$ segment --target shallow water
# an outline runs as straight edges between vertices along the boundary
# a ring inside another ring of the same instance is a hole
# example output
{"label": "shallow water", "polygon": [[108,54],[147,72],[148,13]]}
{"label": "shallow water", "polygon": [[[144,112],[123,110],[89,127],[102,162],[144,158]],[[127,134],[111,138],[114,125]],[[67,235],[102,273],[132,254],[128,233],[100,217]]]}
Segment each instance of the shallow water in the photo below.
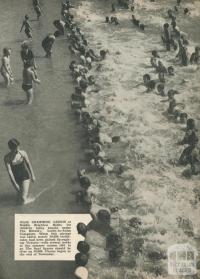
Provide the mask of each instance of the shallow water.
{"label": "shallow water", "polygon": [[[48,32],[54,32],[53,20],[60,17],[60,2],[55,0],[40,0],[43,7],[44,14],[39,22],[31,21],[33,32],[33,40],[32,47],[37,58],[38,74],[42,84],[35,87],[35,98],[32,106],[28,107],[22,104],[25,99],[25,95],[21,88],[22,78],[22,63],[20,59],[20,44],[25,38],[24,32],[19,33],[23,17],[27,13],[33,21],[36,17],[32,7],[32,1],[20,0],[16,1],[10,0],[5,1],[1,0],[0,5],[1,15],[0,19],[1,29],[0,37],[1,47],[8,46],[12,48],[11,64],[15,79],[14,85],[7,91],[1,83],[0,94],[0,128],[1,132],[0,151],[0,167],[1,171],[0,182],[1,187],[0,198],[0,278],[4,279],[47,278],[68,278],[74,264],[63,262],[15,262],[13,253],[14,225],[14,213],[79,213],[85,211],[74,203],[74,196],[71,192],[78,187],[73,181],[74,176],[81,160],[84,164],[81,149],[81,132],[70,109],[70,96],[73,91],[73,87],[68,69],[68,65],[71,59],[68,50],[66,40],[62,38],[57,40],[53,50],[53,56],[51,60],[43,58],[44,54],[41,45],[41,41]],[[41,194],[34,203],[24,206],[17,206],[15,192],[10,183],[3,161],[4,155],[8,152],[7,142],[10,137],[16,137],[21,143],[21,148],[27,151],[31,160],[36,176],[36,183],[31,185],[30,194],[36,196]]]}
{"label": "shallow water", "polygon": [[[181,154],[183,147],[178,147],[176,142],[184,137],[184,131],[181,125],[169,120],[166,116],[167,105],[166,98],[160,97],[155,94],[145,94],[145,88],[137,85],[142,82],[142,74],[149,73],[153,79],[157,80],[157,75],[150,66],[150,54],[153,49],[158,50],[162,61],[167,66],[173,65],[175,69],[175,76],[166,78],[165,92],[173,88],[177,89],[181,94],[177,96],[177,101],[184,104],[184,110],[189,116],[195,118],[199,128],[199,72],[195,66],[181,67],[175,60],[175,52],[166,53],[162,44],[160,36],[163,24],[169,21],[166,15],[166,11],[175,4],[175,0],[158,0],[154,3],[144,0],[138,0],[135,14],[146,26],[145,32],[140,32],[130,21],[132,12],[125,10],[118,10],[111,14],[111,6],[109,1],[94,1],[88,0],[83,3],[78,12],[85,33],[89,33],[90,40],[95,48],[109,48],[109,53],[100,71],[93,71],[98,83],[102,88],[98,94],[98,98],[93,97],[92,94],[87,97],[90,102],[89,111],[100,111],[97,115],[102,122],[101,131],[110,136],[120,136],[124,144],[122,149],[115,144],[102,146],[111,163],[124,163],[124,156],[126,164],[132,169],[120,179],[112,175],[105,177],[93,176],[92,180],[95,185],[92,190],[97,191],[95,202],[92,209],[94,213],[100,204],[107,208],[118,206],[121,224],[120,229],[125,233],[128,220],[135,215],[142,219],[144,227],[150,228],[152,227],[156,230],[144,236],[146,243],[157,242],[165,252],[171,244],[189,242],[198,248],[195,240],[185,234],[183,230],[179,230],[176,218],[182,216],[192,221],[195,233],[199,231],[200,224],[197,220],[199,215],[199,203],[194,205],[194,194],[193,189],[199,188],[199,175],[186,180],[182,175],[184,168],[177,168],[172,164]],[[193,28],[200,18],[190,16],[184,19],[180,12],[177,18],[179,28],[188,34],[191,50],[194,51],[194,45],[200,43],[198,28]],[[90,277],[95,279],[102,268],[102,262],[98,261],[94,264],[91,260],[88,265],[95,272]],[[113,16],[117,16],[120,24],[116,26],[105,23],[105,16]],[[130,237],[124,237],[124,247],[130,247],[134,239],[134,231]],[[138,270],[151,271],[145,265],[144,259],[144,265],[138,264]],[[163,236],[158,232],[164,228],[168,232]],[[132,251],[125,249],[125,253],[131,256]],[[129,267],[129,256],[125,263]],[[185,6],[190,1],[182,1]],[[104,263],[108,261],[105,256]],[[101,275],[102,279],[108,277]],[[135,183],[132,174],[136,178]],[[110,278],[113,270],[110,270]],[[149,274],[145,278],[151,278]],[[143,254],[145,258],[145,247]],[[98,188],[102,189],[98,193]],[[137,270],[137,266],[133,268]]]}

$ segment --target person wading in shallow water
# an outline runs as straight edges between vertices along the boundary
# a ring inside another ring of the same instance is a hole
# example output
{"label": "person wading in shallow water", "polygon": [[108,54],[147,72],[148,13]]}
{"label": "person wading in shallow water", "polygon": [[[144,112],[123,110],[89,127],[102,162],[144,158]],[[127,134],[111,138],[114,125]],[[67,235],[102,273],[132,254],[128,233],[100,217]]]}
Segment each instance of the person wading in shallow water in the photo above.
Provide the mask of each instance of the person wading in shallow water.
{"label": "person wading in shallow water", "polygon": [[12,72],[10,64],[10,60],[11,50],[8,48],[4,48],[3,51],[2,63],[0,71],[2,76],[3,77],[5,82],[5,86],[7,87],[14,81]]}
{"label": "person wading in shallow water", "polygon": [[56,38],[56,36],[52,34],[48,34],[44,39],[42,42],[42,46],[46,54],[45,56],[46,58],[50,58],[52,53],[52,48]]}
{"label": "person wading in shallow water", "polygon": [[25,18],[22,24],[22,26],[20,32],[21,33],[24,27],[25,29],[25,33],[28,38],[28,39],[32,38],[31,29],[32,31],[31,25],[30,27],[29,19],[28,15],[25,15]]}
{"label": "person wading in shallow water", "polygon": [[15,189],[18,193],[23,203],[26,204],[31,202],[35,200],[34,199],[28,197],[29,193],[29,191],[30,181],[35,182],[35,176],[30,162],[27,153],[24,151],[19,149],[19,145],[20,145],[19,141],[17,139],[13,138],[8,141],[8,146],[10,150],[10,152],[9,153],[5,155],[4,159],[5,165],[12,183]]}
{"label": "person wading in shallow water", "polygon": [[27,104],[30,105],[32,104],[33,100],[33,82],[40,84],[40,80],[35,76],[35,73],[30,62],[28,60],[28,62],[24,64],[23,76],[23,80],[22,89],[26,92],[27,98]]}
{"label": "person wading in shallow water", "polygon": [[42,13],[41,10],[41,8],[39,0],[33,0],[33,7],[37,15],[37,17],[38,21]]}

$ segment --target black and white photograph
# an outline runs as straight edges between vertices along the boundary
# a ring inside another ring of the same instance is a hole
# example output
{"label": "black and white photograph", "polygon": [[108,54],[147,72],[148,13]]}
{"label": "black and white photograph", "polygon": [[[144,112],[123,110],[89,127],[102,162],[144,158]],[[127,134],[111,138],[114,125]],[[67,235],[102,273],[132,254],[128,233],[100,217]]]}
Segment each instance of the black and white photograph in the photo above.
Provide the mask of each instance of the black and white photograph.
{"label": "black and white photograph", "polygon": [[200,147],[199,143],[200,109],[200,0],[0,0],[0,20],[1,24],[0,43],[1,60],[0,71],[0,128],[1,132],[0,151],[1,158],[0,195],[0,279],[164,279],[200,279]]}

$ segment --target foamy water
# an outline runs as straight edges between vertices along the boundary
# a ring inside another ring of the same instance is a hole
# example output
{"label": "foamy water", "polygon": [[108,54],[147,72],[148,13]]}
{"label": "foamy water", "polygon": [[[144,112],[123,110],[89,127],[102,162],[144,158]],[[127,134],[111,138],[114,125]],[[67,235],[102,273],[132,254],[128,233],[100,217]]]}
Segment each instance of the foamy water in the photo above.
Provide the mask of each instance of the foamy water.
{"label": "foamy water", "polygon": [[[167,20],[166,12],[175,1],[161,1],[154,3],[137,0],[136,5],[136,10],[135,14],[147,27],[145,32],[140,32],[131,22],[131,11],[121,10],[113,14],[119,18],[120,26],[115,26],[104,23],[106,15],[112,16],[109,2],[102,7],[101,3],[84,1],[77,11],[77,16],[80,20],[82,28],[90,41],[90,46],[97,50],[104,48],[109,50],[109,54],[103,64],[100,72],[93,70],[97,82],[101,87],[100,93],[88,94],[90,104],[87,109],[91,112],[98,109],[97,117],[102,120],[103,132],[110,136],[121,135],[121,142],[117,144],[113,143],[111,148],[103,146],[107,156],[114,163],[123,163],[132,168],[119,179],[112,175],[107,176],[91,175],[95,185],[102,190],[97,193],[95,203],[108,208],[118,205],[125,250],[124,258],[122,257],[122,265],[131,267],[130,258],[134,257],[128,249],[136,236],[134,232],[126,233],[127,221],[134,216],[141,218],[143,224],[142,228],[150,231],[144,236],[145,242],[143,249],[143,260],[137,260],[136,269],[146,271],[149,275],[140,273],[139,278],[151,278],[150,267],[145,265],[145,254],[148,248],[148,244],[158,245],[162,251],[166,251],[167,247],[173,244],[183,242],[189,242],[194,244],[193,237],[187,236],[177,223],[177,217],[184,217],[192,221],[194,232],[199,231],[200,227],[198,220],[199,213],[199,205],[195,203],[194,189],[199,188],[199,176],[188,179],[184,179],[182,175],[184,168],[174,167],[171,162],[179,158],[183,148],[175,144],[184,137],[183,126],[169,121],[163,113],[168,108],[168,103],[163,101],[168,97],[160,97],[153,93],[145,93],[145,87],[136,85],[142,82],[142,74],[149,73],[154,80],[157,76],[150,66],[150,52],[154,49],[160,50],[161,61],[167,66],[173,65],[175,69],[175,77],[166,77],[166,90],[175,89],[182,93],[176,96],[177,102],[184,103],[179,107],[199,121],[199,69],[195,66],[181,67],[175,60],[175,52],[164,53],[160,37],[162,26]],[[199,1],[193,3],[185,2],[179,13],[186,7],[192,10],[187,19],[200,15]],[[100,260],[98,263],[91,262],[91,278],[95,278],[103,264]],[[157,263],[164,275],[166,268],[166,261]],[[190,40],[189,53],[193,52],[195,44]],[[177,22],[181,30],[181,16],[177,14]],[[112,278],[102,275],[97,278]],[[121,269],[116,268],[116,272],[120,273]],[[164,229],[166,230],[164,234],[159,233]],[[137,179],[133,181],[133,175]]]}

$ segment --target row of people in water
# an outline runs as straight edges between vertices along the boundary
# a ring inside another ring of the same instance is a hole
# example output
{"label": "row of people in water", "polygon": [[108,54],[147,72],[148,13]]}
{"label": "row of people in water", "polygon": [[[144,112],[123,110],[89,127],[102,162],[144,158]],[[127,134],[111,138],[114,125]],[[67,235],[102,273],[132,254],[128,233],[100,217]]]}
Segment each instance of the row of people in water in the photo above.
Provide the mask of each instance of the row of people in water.
{"label": "row of people in water", "polygon": [[[98,92],[98,87],[95,82],[94,77],[89,73],[94,64],[100,62],[106,58],[108,51],[103,49],[98,54],[88,46],[88,43],[83,33],[73,20],[73,17],[68,17],[68,37],[70,43],[69,48],[72,54],[76,56],[78,59],[72,61],[69,66],[73,79],[76,85],[75,90],[71,97],[71,103],[75,113],[85,129],[89,148],[86,152],[88,158],[91,164],[95,165],[97,169],[108,173],[111,170],[112,166],[105,163],[104,153],[102,149],[102,144],[106,140],[101,138],[100,131],[100,125],[93,115],[87,111],[87,92]],[[76,266],[75,273],[76,278],[87,278],[88,274],[86,266],[90,256],[90,247],[87,240],[88,231],[96,231],[106,236],[107,247],[106,248],[109,253],[109,259],[114,262],[118,260],[123,253],[122,238],[116,233],[114,233],[110,223],[111,219],[111,215],[117,212],[117,208],[112,208],[110,211],[102,209],[97,212],[97,214],[92,215],[93,221],[87,226],[81,222],[77,226],[77,232],[86,238],[85,241],[79,242],[77,248],[78,252],[75,257]],[[89,190],[91,186],[91,179],[86,173],[84,168],[77,173],[81,189],[76,192],[76,200],[87,206],[91,206],[93,197]],[[114,138],[110,141],[116,141],[120,139]],[[97,71],[100,66],[96,67]]]}
{"label": "row of people in water", "polygon": [[[167,77],[174,76],[174,67],[170,65],[167,69],[160,60],[158,62],[154,60],[160,58],[157,52],[153,50],[152,54],[151,65],[156,68],[159,75],[159,83],[151,82],[151,78],[148,74],[144,75],[144,83],[148,90],[151,91],[156,88],[159,95],[168,97],[169,107],[167,111],[169,115],[173,117],[176,122],[186,125],[185,134],[183,139],[176,144],[181,145],[188,145],[183,151],[177,163],[179,165],[185,165],[189,163],[191,167],[191,174],[196,174],[200,173],[200,167],[199,152],[197,148],[198,139],[196,126],[194,119],[188,117],[187,113],[178,109],[174,96],[180,92],[173,90],[169,90],[166,94],[164,84],[164,78]],[[92,230],[94,230],[106,237],[106,249],[108,253],[110,261],[118,263],[120,258],[123,254],[123,240],[120,234],[116,232],[115,227],[111,225],[112,214],[117,212],[119,208],[115,208],[108,210],[104,209],[100,210],[92,216],[94,220],[87,226],[81,222],[77,226],[77,232],[85,238],[84,247],[82,250],[78,249],[79,252],[76,256],[76,264],[85,272],[87,272],[85,268],[88,262],[89,256],[89,245],[87,242],[87,238]],[[74,78],[78,84],[75,94],[72,95],[72,101],[77,100],[77,106],[72,106],[86,129],[91,149],[90,150],[90,159],[95,160],[100,169],[106,165],[103,163],[105,154],[103,153],[100,137],[100,125],[93,115],[89,113],[84,109],[87,105],[85,102],[85,95],[90,84],[89,82],[78,82],[78,77],[80,81],[89,72],[88,63],[81,63],[82,59],[79,64],[74,61],[70,64],[70,69]],[[89,206],[92,206],[93,195],[90,191],[91,181],[85,170],[78,170],[78,177],[81,189],[77,194],[77,200]],[[139,220],[136,218],[132,218],[128,224],[136,229],[141,225]],[[81,55],[78,50],[75,54]]]}
{"label": "row of people in water", "polygon": [[[185,106],[183,103],[176,103],[175,95],[180,93],[176,90],[171,89],[166,92],[165,89],[165,77],[168,76],[169,77],[174,75],[174,69],[171,65],[167,69],[161,61],[160,62],[160,57],[157,51],[152,51],[152,56],[150,60],[151,66],[155,69],[158,74],[158,80],[152,80],[149,74],[145,74],[143,77],[144,86],[147,88],[147,92],[150,92],[156,89],[156,93],[161,96],[165,97],[166,96],[168,97],[167,101],[169,104],[167,111],[167,117],[177,123],[186,124],[185,134],[183,139],[176,144],[183,145],[187,145],[181,154],[180,158],[176,162],[177,165],[190,165],[190,170],[184,171],[184,174],[189,176],[196,175],[200,173],[200,154],[198,146],[198,132],[195,124],[195,120],[189,117],[189,115],[183,110]],[[182,45],[190,43],[184,38],[186,37],[179,35],[181,34],[179,31],[178,38],[179,49],[177,57],[180,56],[184,66],[188,63],[183,62],[183,58]],[[200,60],[199,52],[200,48],[195,46],[195,50],[192,54],[190,58],[190,64],[199,64]],[[171,44],[171,41],[167,41],[166,38],[162,40],[166,43],[166,51],[170,50],[169,44]],[[169,29],[169,24],[164,24],[164,29]],[[166,30],[164,32],[166,36]]]}
{"label": "row of people in water", "polygon": [[178,58],[183,66],[187,66],[189,63],[194,64],[199,64],[200,62],[200,47],[198,46],[195,47],[195,50],[190,57],[187,49],[189,44],[189,42],[186,38],[183,32],[181,32],[177,25],[177,11],[172,11],[172,9],[169,10],[168,11],[168,16],[171,21],[171,23],[165,23],[163,26],[163,33],[161,37],[163,42],[166,46],[166,50],[169,51],[172,49],[176,51],[177,51],[176,58]]}
{"label": "row of people in water", "polygon": [[[188,134],[188,130],[191,130],[190,121],[194,121],[193,119],[189,118],[187,113],[180,109],[179,109],[178,105],[184,106],[183,104],[177,103],[175,99],[175,95],[180,93],[176,90],[170,90],[166,94],[164,84],[165,80],[165,76],[174,76],[174,67],[170,65],[167,69],[159,59],[161,59],[156,51],[152,51],[151,65],[155,68],[158,73],[158,79],[159,81],[156,87],[156,80],[151,80],[150,75],[146,74],[143,76],[144,84],[147,88],[148,91],[152,91],[156,88],[159,95],[164,96],[168,96],[169,106],[167,110],[168,114],[177,122],[182,123],[182,124],[187,122],[186,134]],[[196,147],[198,141],[198,137],[196,131],[195,124],[192,130],[192,134],[196,140],[195,141],[191,140],[188,141],[189,146],[195,147],[195,152],[185,157],[186,161],[191,165],[192,174],[198,174],[198,169],[199,159],[197,155],[198,153]],[[195,51],[191,56],[191,60],[190,58],[191,63],[197,63],[197,60],[199,48],[196,46]],[[82,75],[82,67],[75,64],[73,64],[73,71],[76,69],[79,73],[77,74],[83,77],[85,73]],[[80,93],[79,97],[77,95],[73,95],[73,98],[80,98],[85,101],[84,93],[80,89]],[[181,155],[181,159],[178,160],[179,163],[183,162],[183,155]],[[79,102],[78,105],[81,107],[84,103]],[[186,154],[184,149],[183,154]],[[80,116],[80,110],[78,113]],[[186,150],[191,150],[191,148]]]}
{"label": "row of people in water", "polygon": [[[169,90],[166,94],[165,89],[165,84],[164,86],[166,76],[171,77],[169,76],[174,76],[174,67],[170,65],[167,69],[161,61],[157,51],[152,51],[152,56],[150,62],[151,62],[151,66],[155,68],[158,75],[158,81],[152,80],[149,74],[146,74],[143,76],[144,84],[149,92],[156,88],[159,95],[168,97],[169,106],[167,110],[168,114],[177,122],[186,124],[187,121],[191,121],[187,113],[180,109],[177,107],[184,104],[177,103],[175,99],[175,95],[180,93],[176,90]],[[79,65],[73,61],[70,67],[72,74],[78,82],[80,88],[76,88],[76,94],[72,94],[72,99],[73,107],[76,108],[76,112],[80,118],[80,115],[84,122],[87,118],[88,123],[86,123],[94,128],[92,132],[94,135],[94,131],[97,131],[95,135],[97,138],[98,134],[98,123],[96,126],[93,118],[90,114],[89,118],[87,112],[83,112],[82,108],[86,106],[85,99],[85,92],[88,85],[93,85],[90,82],[90,75],[88,80],[86,79],[86,75],[88,72],[87,63],[83,65]],[[191,61],[194,61],[193,57],[196,56],[197,47],[191,57]],[[195,169],[192,166],[193,162],[197,160],[195,157],[191,163],[190,159],[191,169]],[[78,49],[80,50],[75,53],[77,54],[82,54],[82,49]],[[72,36],[74,38],[74,32]],[[179,160],[180,163],[183,160]],[[87,53],[88,57],[90,55]],[[89,62],[90,66],[91,68],[91,64]],[[191,172],[194,173],[194,171]]]}
{"label": "row of people in water", "polygon": [[[54,25],[57,29],[57,34],[60,36],[64,35],[67,29],[67,36],[69,43],[69,49],[72,55],[78,55],[81,62],[78,66],[75,61],[72,61],[69,66],[70,71],[71,70],[73,78],[78,84],[75,94],[72,94],[72,107],[80,108],[86,106],[85,92],[87,88],[90,84],[93,84],[93,80],[92,76],[87,76],[88,73],[92,66],[93,59],[101,59],[101,55],[96,55],[92,49],[87,49],[88,43],[83,33],[73,20],[74,18],[70,11],[73,6],[69,1],[61,3],[61,12],[62,20],[58,20],[54,21]],[[90,253],[90,246],[86,240],[80,241],[77,245],[78,252],[75,256],[75,266],[74,277],[78,279],[88,279],[88,271],[86,267],[89,259]],[[80,185],[83,186],[81,191],[76,192],[77,199],[84,200],[84,196],[86,199],[87,193],[87,189],[90,185],[90,179],[87,177],[81,178],[80,174]]]}
{"label": "row of people in water", "polygon": [[[69,67],[72,73],[72,75],[77,84],[74,95],[72,93],[72,106],[79,119],[83,124],[87,132],[89,147],[89,159],[94,162],[98,169],[105,171],[113,170],[112,166],[107,168],[105,161],[105,154],[102,149],[102,144],[103,142],[100,137],[100,125],[93,115],[87,111],[86,93],[89,92],[88,87],[95,84],[94,79],[88,74],[93,62],[101,60],[101,55],[96,55],[93,50],[89,49],[88,45],[83,42],[82,33],[76,30],[76,26],[72,24],[70,26],[70,37],[72,44],[70,48],[73,54],[76,54],[79,58],[79,63],[72,61]],[[162,96],[168,96],[169,105],[168,112],[176,121],[182,124],[186,124],[186,130],[184,138],[177,144],[182,145],[188,145],[182,153],[177,163],[181,165],[191,164],[191,174],[199,174],[198,168],[200,165],[199,157],[197,155],[196,148],[198,140],[197,131],[194,119],[188,117],[186,112],[178,110],[174,96],[179,93],[175,90],[169,90],[166,95],[164,84],[166,75],[167,77],[174,76],[174,66],[169,66],[166,70],[166,68],[161,61],[157,61],[160,57],[156,51],[152,51],[151,65],[155,68],[159,76],[158,77],[159,82],[156,85],[156,81],[152,81],[149,74],[144,75],[144,83],[148,91],[152,91],[157,86],[157,93]],[[123,241],[121,236],[115,231],[111,225],[111,218],[112,214],[118,211],[118,208],[107,210],[104,209],[97,212],[93,217],[93,221],[87,226],[81,222],[77,226],[77,232],[86,238],[86,240],[83,245],[83,249],[78,249],[79,252],[76,256],[77,269],[81,268],[86,274],[88,270],[84,268],[87,265],[89,257],[89,245],[87,242],[87,237],[91,230],[95,230],[106,237],[106,248],[109,252],[109,259],[113,262],[118,262],[123,253]],[[78,170],[78,177],[81,189],[81,190],[77,192],[77,201],[84,203],[88,206],[92,206],[93,195],[90,191],[91,181],[85,170]],[[138,220],[130,220],[130,225],[137,226]],[[119,140],[118,138],[108,139],[108,143]],[[123,172],[123,167],[118,168],[119,174]]]}

